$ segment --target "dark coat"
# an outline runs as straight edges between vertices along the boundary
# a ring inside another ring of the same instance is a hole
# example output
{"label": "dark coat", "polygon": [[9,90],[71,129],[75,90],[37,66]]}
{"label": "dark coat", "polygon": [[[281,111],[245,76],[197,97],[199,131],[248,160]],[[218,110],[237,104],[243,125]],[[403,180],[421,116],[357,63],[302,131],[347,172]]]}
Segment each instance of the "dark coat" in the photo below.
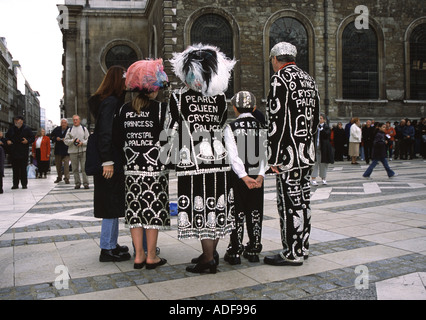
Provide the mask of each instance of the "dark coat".
{"label": "dark coat", "polygon": [[330,141],[331,131],[330,127],[325,123],[324,122],[322,130],[318,129],[317,136],[319,133],[319,139],[321,154],[321,163],[326,163],[333,164],[334,162],[334,151]]}
{"label": "dark coat", "polygon": [[[2,179],[4,175],[5,156],[5,152],[3,148],[1,146],[0,148],[0,179]],[[2,187],[3,186],[0,186],[0,190]]]}
{"label": "dark coat", "polygon": [[375,136],[374,138],[372,154],[372,159],[376,160],[380,160],[381,159],[386,158],[387,153],[385,133],[381,131],[378,131]]}
{"label": "dark coat", "polygon": [[[13,144],[8,147],[11,159],[28,159],[29,153],[29,149],[35,139],[35,137],[31,129],[27,126],[24,123],[21,128],[16,127],[15,125],[10,128],[6,134],[6,140],[10,140]],[[28,144],[23,144],[22,141],[24,137],[28,142]]]}
{"label": "dark coat", "polygon": [[415,130],[413,126],[411,125],[409,126],[405,125],[402,131],[402,133],[403,139],[407,139],[414,140],[415,136]]}
{"label": "dark coat", "polygon": [[376,129],[371,125],[370,127],[364,126],[362,129],[362,141],[364,144],[365,145],[369,145],[371,146],[374,140],[375,133]]}
{"label": "dark coat", "polygon": [[271,79],[267,110],[269,122],[268,127],[268,140],[269,158],[268,162],[270,166],[278,166],[281,171],[291,171],[296,168],[307,168],[312,167],[315,163],[315,150],[314,141],[319,121],[320,100],[317,86],[314,79],[308,74],[295,65],[288,65],[273,75]]}
{"label": "dark coat", "polygon": [[68,154],[68,147],[69,146],[65,145],[64,141],[57,141],[56,138],[60,138],[63,139],[69,129],[69,126],[63,133],[61,126],[57,126],[52,132],[51,135],[51,139],[54,144],[55,142],[54,153],[56,155],[67,156]]}
{"label": "dark coat", "polygon": [[96,96],[92,96],[89,100],[89,106],[92,113],[96,120],[95,131],[98,135],[98,150],[102,162],[114,161],[114,173],[112,179],[106,179],[100,174],[94,176],[94,216],[97,218],[115,218],[124,217],[125,211],[125,189],[124,182],[123,159],[122,151],[118,145],[117,136],[114,126],[115,115],[118,111],[124,100],[113,96],[108,97],[102,101]]}

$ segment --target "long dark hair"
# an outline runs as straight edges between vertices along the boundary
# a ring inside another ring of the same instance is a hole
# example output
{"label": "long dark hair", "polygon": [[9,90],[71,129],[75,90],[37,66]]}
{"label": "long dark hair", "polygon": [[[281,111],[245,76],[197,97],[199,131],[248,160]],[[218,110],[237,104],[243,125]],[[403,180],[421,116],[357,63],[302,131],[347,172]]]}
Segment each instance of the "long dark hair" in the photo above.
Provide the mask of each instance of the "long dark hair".
{"label": "long dark hair", "polygon": [[111,66],[108,70],[101,84],[97,90],[93,95],[98,95],[101,101],[110,96],[120,97],[124,94],[125,90],[125,79],[123,76],[126,70],[123,66]]}

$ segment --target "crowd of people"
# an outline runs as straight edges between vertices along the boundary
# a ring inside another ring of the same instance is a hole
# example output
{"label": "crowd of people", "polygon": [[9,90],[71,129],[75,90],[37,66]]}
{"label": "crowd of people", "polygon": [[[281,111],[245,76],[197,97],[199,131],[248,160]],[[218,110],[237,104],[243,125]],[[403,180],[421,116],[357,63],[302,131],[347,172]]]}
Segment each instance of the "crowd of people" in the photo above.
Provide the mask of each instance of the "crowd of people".
{"label": "crowd of people", "polygon": [[[279,254],[264,257],[264,263],[276,266],[300,266],[309,256],[309,237],[311,228],[310,185],[316,186],[318,176],[325,185],[328,164],[348,158],[356,166],[358,158],[372,164],[363,176],[369,177],[377,162],[389,157],[412,159],[418,153],[425,157],[425,119],[416,125],[405,119],[395,126],[367,121],[362,127],[359,118],[353,118],[344,128],[341,122],[330,128],[326,115],[320,114],[319,95],[315,80],[296,65],[297,47],[283,41],[272,48],[269,56],[274,74],[271,78],[265,118],[257,109],[255,96],[249,91],[239,91],[230,101],[236,120],[227,121],[228,107],[225,94],[236,61],[228,58],[216,47],[201,44],[190,46],[182,52],[174,54],[171,60],[172,70],[182,82],[182,87],[171,92],[168,103],[157,101],[158,92],[168,86],[168,77],[164,70],[162,59],[139,60],[126,69],[119,66],[109,68],[100,86],[89,100],[90,111],[96,120],[95,130],[91,135],[81,123],[78,115],[73,115],[73,125],[69,127],[65,118],[50,136],[55,145],[56,182],[70,183],[69,160],[71,164],[76,189],[89,187],[88,175],[93,175],[94,189],[94,216],[102,219],[100,241],[100,262],[125,261],[131,258],[128,247],[118,244],[119,218],[123,218],[130,230],[134,252],[134,269],[154,269],[168,262],[159,256],[157,242],[159,230],[170,230],[169,173],[172,168],[178,177],[177,204],[178,208],[177,229],[179,240],[196,238],[201,242],[202,254],[194,258],[186,270],[193,273],[216,273],[219,262],[218,241],[226,236],[231,239],[223,259],[230,264],[241,264],[241,256],[252,262],[258,262],[262,248],[263,186],[265,174],[275,175],[277,192],[277,208],[280,219],[282,250]],[[22,157],[13,157],[13,189],[17,189],[19,180],[25,189],[27,185],[23,158],[28,157],[28,146],[33,145],[32,154],[40,165],[39,177],[45,178],[44,162],[49,161],[50,147],[42,130],[35,138],[23,122],[22,117],[17,117],[13,128],[6,134],[5,143],[13,150],[22,150]],[[245,224],[249,240],[247,244],[242,244]],[[388,176],[396,175],[389,167]]]}
{"label": "crowd of people", "polygon": [[[358,159],[369,164],[372,158],[372,151],[375,134],[379,131],[380,122],[369,120],[362,124],[359,118],[353,117],[344,127],[341,121],[332,126],[330,138],[331,143],[334,147],[334,161],[344,161],[344,159],[351,160],[351,163],[356,164]],[[418,120],[411,120],[406,118],[393,122],[388,121],[385,123],[386,152],[386,156],[390,161],[399,159],[404,160],[409,160],[419,158],[426,159],[426,119],[422,117]],[[351,150],[351,141],[353,144]]]}

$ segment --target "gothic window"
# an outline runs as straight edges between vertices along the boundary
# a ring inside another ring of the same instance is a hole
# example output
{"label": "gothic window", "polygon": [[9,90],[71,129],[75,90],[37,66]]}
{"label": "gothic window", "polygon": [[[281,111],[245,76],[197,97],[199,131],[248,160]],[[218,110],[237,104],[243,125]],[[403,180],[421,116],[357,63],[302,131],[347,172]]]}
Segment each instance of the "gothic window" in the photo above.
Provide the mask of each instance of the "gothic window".
{"label": "gothic window", "polygon": [[107,68],[110,68],[111,66],[118,65],[122,66],[127,69],[130,65],[137,61],[138,59],[137,53],[130,47],[126,45],[117,45],[108,50],[106,54],[105,59],[105,63]]}
{"label": "gothic window", "polygon": [[[302,23],[298,20],[294,18],[290,17],[284,17],[276,20],[271,26],[269,36],[269,46],[270,44],[269,52],[274,45],[280,42],[288,42],[296,46],[298,51],[297,58],[296,56],[297,65],[302,69],[309,73],[309,53],[308,34],[306,29]],[[273,74],[273,71],[270,73]]]}
{"label": "gothic window", "polygon": [[[190,35],[191,43],[193,44],[202,43],[206,45],[212,45],[218,47],[227,57],[231,59],[234,57],[233,42],[233,31],[231,26],[225,18],[217,14],[204,14],[195,20],[191,28]],[[231,98],[234,92],[233,77],[232,75],[226,94],[227,98]]]}
{"label": "gothic window", "polygon": [[426,24],[421,24],[414,29],[410,37],[410,98],[414,100],[426,100]]}
{"label": "gothic window", "polygon": [[346,26],[342,35],[342,86],[344,99],[379,99],[379,92],[378,39],[375,31],[371,26],[367,29],[357,29],[354,21]]}

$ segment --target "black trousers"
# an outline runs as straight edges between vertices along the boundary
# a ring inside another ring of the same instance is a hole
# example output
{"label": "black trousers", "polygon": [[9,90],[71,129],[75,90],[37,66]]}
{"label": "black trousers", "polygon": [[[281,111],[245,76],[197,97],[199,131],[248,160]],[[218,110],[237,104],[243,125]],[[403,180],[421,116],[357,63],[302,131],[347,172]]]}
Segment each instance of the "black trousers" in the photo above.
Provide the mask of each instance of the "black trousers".
{"label": "black trousers", "polygon": [[28,183],[27,174],[26,167],[27,169],[28,162],[28,158],[23,158],[25,159],[13,159],[11,160],[13,175],[13,184],[14,188],[19,186],[19,182],[21,182],[22,186],[22,187],[26,187]]}
{"label": "black trousers", "polygon": [[[234,172],[231,172],[231,184],[234,194],[234,207],[235,229],[231,232],[230,240],[227,251],[228,255],[232,256],[239,255],[245,250],[248,255],[256,255],[260,253],[262,249],[261,238],[262,231],[263,211],[264,199],[263,201],[264,191],[264,187],[253,189],[249,189],[246,185],[243,180],[239,178]],[[245,247],[243,246],[244,228],[244,220],[247,227],[247,233],[249,241]],[[255,179],[258,176],[250,176]]]}
{"label": "black trousers", "polygon": [[407,156],[409,156],[411,160],[412,159],[414,158],[414,140],[413,140],[409,138],[404,138],[401,142],[401,159],[407,159]]}
{"label": "black trousers", "polygon": [[372,145],[374,145],[370,142],[364,142],[364,155],[366,163],[368,164],[372,157]]}
{"label": "black trousers", "polygon": [[36,151],[36,158],[37,162],[38,172],[40,176],[43,174],[47,174],[49,167],[49,161],[42,161],[41,159],[41,155],[40,148],[37,148]]}
{"label": "black trousers", "polygon": [[277,206],[280,219],[281,237],[283,248],[282,256],[289,260],[298,260],[302,259],[309,254],[309,238],[311,230],[310,190],[310,179],[312,168],[295,168],[276,176],[277,190]]}

